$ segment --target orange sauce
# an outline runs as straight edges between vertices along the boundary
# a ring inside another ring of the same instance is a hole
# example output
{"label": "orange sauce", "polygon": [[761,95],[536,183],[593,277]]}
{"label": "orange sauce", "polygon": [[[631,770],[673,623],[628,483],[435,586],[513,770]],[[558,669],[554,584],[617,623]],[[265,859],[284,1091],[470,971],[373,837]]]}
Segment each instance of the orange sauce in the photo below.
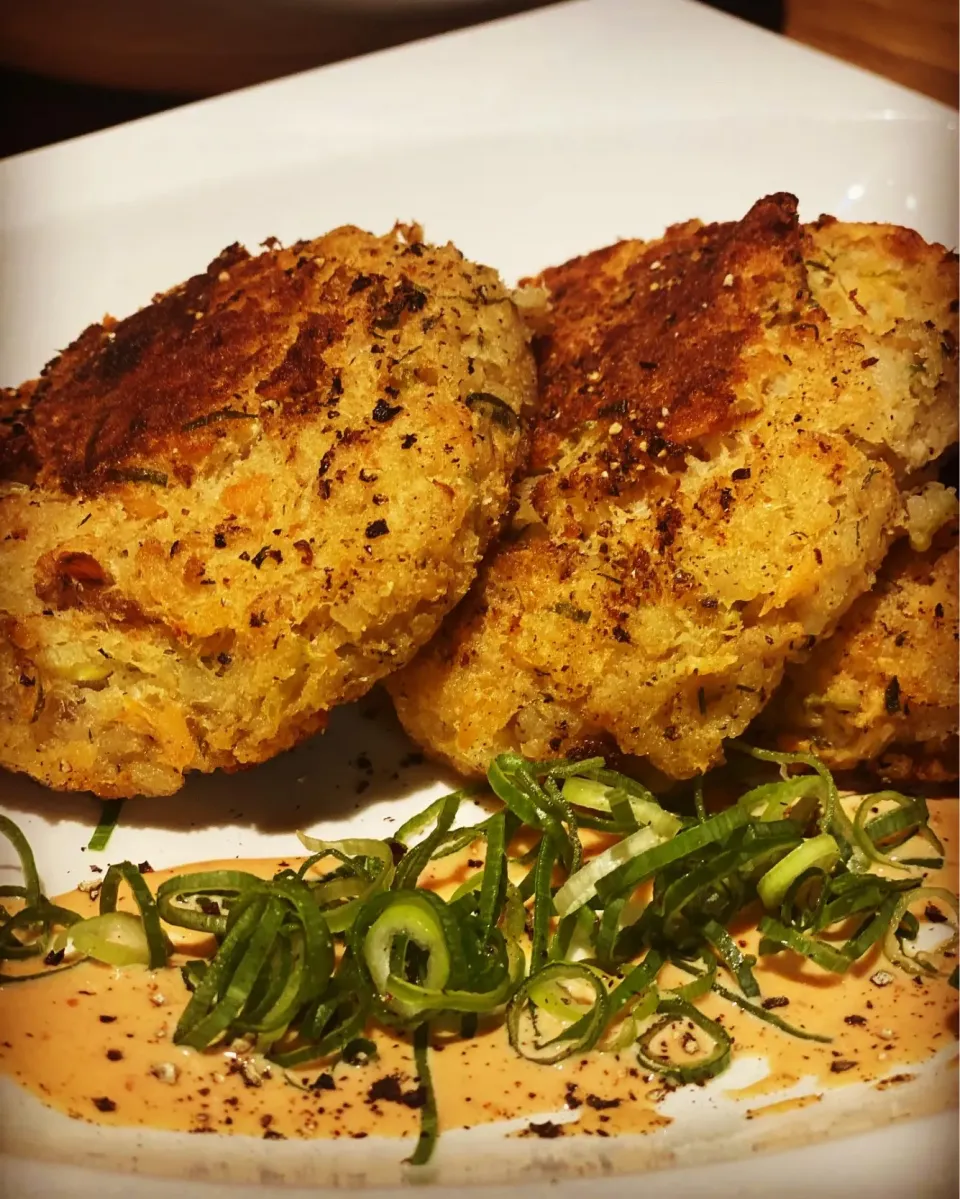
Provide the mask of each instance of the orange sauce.
{"label": "orange sauce", "polygon": [[[419,1124],[417,1082],[409,1040],[384,1029],[372,1030],[379,1056],[364,1065],[322,1063],[288,1073],[224,1047],[201,1052],[173,1044],[174,1027],[189,997],[178,966],[212,947],[209,937],[168,928],[175,950],[169,966],[155,972],[139,966],[120,970],[89,962],[33,982],[0,989],[0,1069],[47,1104],[81,1121],[274,1138],[414,1137]],[[886,965],[877,947],[845,977],[830,975],[788,952],[761,960],[755,972],[765,997],[777,1000],[776,1014],[803,1028],[833,1037],[830,1045],[794,1039],[711,994],[697,1002],[707,1015],[722,1022],[734,1039],[734,1056],[760,1057],[769,1063],[769,1074],[750,1086],[727,1090],[735,1099],[761,1099],[812,1075],[817,1090],[858,1081],[874,1082],[882,1089],[909,1079],[908,1069],[956,1042],[957,994],[943,979],[917,981]],[[490,1020],[468,1041],[454,1031],[435,1035],[432,1066],[442,1130],[521,1117],[521,1135],[593,1135],[651,1131],[670,1122],[657,1108],[665,1090],[657,1077],[644,1074],[630,1051],[575,1057],[549,1067],[528,1062],[512,1052],[500,1021]],[[930,884],[956,887],[957,801],[931,802],[932,823],[947,846],[948,862]],[[426,879],[444,894],[464,878],[473,848],[432,865]],[[242,868],[270,878],[279,861],[201,863],[190,869]],[[750,1117],[816,1102],[817,1095],[750,1105]],[[73,891],[58,900],[86,917],[97,908],[87,892]],[[744,949],[756,948],[757,933],[748,929],[735,934]],[[871,978],[886,968],[893,980],[881,987]],[[182,869],[147,876],[153,886]]]}

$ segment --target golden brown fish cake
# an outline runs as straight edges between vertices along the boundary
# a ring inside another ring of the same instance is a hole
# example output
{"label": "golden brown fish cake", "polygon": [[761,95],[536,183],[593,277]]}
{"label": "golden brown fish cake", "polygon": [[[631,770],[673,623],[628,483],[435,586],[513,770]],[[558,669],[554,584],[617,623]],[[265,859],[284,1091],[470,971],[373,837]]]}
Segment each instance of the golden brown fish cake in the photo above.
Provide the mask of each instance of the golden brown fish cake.
{"label": "golden brown fish cake", "polygon": [[[539,281],[552,293],[551,328],[537,343],[542,410],[534,430],[530,472],[511,531],[488,557],[477,583],[431,645],[387,683],[407,731],[430,751],[468,773],[480,772],[495,753],[510,749],[538,759],[605,742],[676,777],[688,777],[721,761],[723,739],[741,733],[775,690],[789,661],[802,660],[870,584],[905,513],[897,481],[918,465],[917,433],[933,444],[935,431],[924,427],[943,379],[955,371],[955,322],[937,331],[941,373],[911,370],[929,349],[931,330],[900,330],[883,345],[883,371],[875,371],[877,331],[830,313],[812,296],[806,263],[813,242],[798,223],[795,198],[781,194],[761,201],[739,223],[674,226],[657,242],[626,241],[546,271]],[[901,386],[917,389],[908,430],[884,418],[901,400]],[[927,261],[944,259],[943,247],[927,247]]]}
{"label": "golden brown fish cake", "polygon": [[468,587],[508,505],[510,483],[525,454],[525,423],[536,399],[535,370],[525,327],[495,271],[466,262],[458,250],[343,228],[317,240],[253,256],[231,246],[208,269],[124,321],[92,325],[35,380],[4,397],[0,443],[0,763],[54,786],[116,796],[175,792],[187,771],[239,767],[265,760],[322,727],[332,706],[356,697],[413,655]]}
{"label": "golden brown fish cake", "polygon": [[893,548],[885,560],[874,588],[853,605],[830,638],[819,644],[805,663],[791,668],[779,692],[762,716],[763,729],[776,734],[783,749],[812,748],[831,768],[849,769],[865,764],[889,780],[911,777],[936,781],[958,777],[958,621],[958,568],[957,527],[955,523],[925,551],[916,551],[906,539]]}
{"label": "golden brown fish cake", "polygon": [[824,307],[837,334],[833,337],[838,369],[848,372],[833,401],[832,427],[871,446],[875,452],[893,453],[905,469],[917,470],[937,459],[958,438],[957,379],[957,255],[925,242],[915,231],[891,225],[842,223],[826,215],[805,228],[805,260],[812,299]]}

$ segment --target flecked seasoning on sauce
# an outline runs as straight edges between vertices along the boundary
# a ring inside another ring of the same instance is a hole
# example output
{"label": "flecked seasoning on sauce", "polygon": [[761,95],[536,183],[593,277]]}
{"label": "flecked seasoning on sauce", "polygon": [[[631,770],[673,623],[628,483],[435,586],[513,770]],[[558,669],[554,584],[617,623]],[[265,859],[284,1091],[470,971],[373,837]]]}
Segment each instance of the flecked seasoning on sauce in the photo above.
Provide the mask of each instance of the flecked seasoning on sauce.
{"label": "flecked seasoning on sauce", "polygon": [[[212,948],[210,939],[181,929],[168,929],[176,951],[169,967],[155,971],[139,967],[118,970],[90,962],[34,982],[0,989],[0,1069],[48,1104],[76,1119],[110,1125],[145,1126],[198,1133],[235,1133],[266,1138],[363,1138],[370,1135],[415,1137],[423,1099],[408,1041],[383,1028],[373,1030],[378,1056],[364,1064],[328,1063],[286,1072],[226,1047],[202,1052],[173,1045],[172,1032],[189,996],[178,969],[182,962]],[[790,953],[762,959],[755,970],[767,1005],[792,1023],[834,1038],[830,1044],[796,1040],[711,994],[697,1003],[706,1014],[721,1021],[733,1037],[735,1054],[766,1057],[770,1074],[751,1086],[727,1092],[749,1103],[748,1118],[782,1109],[784,1103],[764,1105],[762,1098],[812,1075],[820,1088],[864,1080],[885,1088],[910,1081],[908,1068],[956,1042],[958,994],[942,979],[913,978],[886,967],[877,947],[844,977],[830,975]],[[523,1135],[545,1137],[651,1131],[670,1122],[656,1107],[665,1092],[657,1078],[644,1074],[629,1051],[575,1057],[549,1067],[520,1059],[510,1048],[501,1022],[487,1020],[472,1039],[438,1033],[433,1042],[432,1067],[442,1131],[519,1117],[529,1120]],[[931,822],[947,846],[947,864],[929,883],[956,886],[957,801],[931,802]],[[460,880],[473,849],[431,865],[428,879],[443,894]],[[85,916],[97,910],[89,895],[75,890],[60,900]],[[274,860],[244,863],[242,867],[270,878],[280,863]],[[756,930],[736,931],[742,948],[756,948]],[[576,1123],[554,1123],[549,1116],[565,1109],[577,1115]],[[234,860],[201,864],[190,869],[238,868]],[[150,875],[153,887],[180,869]]]}

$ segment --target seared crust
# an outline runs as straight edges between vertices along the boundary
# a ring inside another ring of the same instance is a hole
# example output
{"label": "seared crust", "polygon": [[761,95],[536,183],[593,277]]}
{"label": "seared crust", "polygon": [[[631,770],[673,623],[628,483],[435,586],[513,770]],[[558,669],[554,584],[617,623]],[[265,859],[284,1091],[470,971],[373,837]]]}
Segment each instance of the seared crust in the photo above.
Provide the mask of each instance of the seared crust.
{"label": "seared crust", "polygon": [[543,273],[553,299],[549,330],[536,344],[543,411],[534,433],[533,463],[510,534],[486,560],[480,579],[430,647],[388,683],[404,726],[427,748],[466,772],[482,771],[492,755],[508,748],[545,758],[604,740],[676,777],[687,777],[721,761],[723,739],[741,733],[774,691],[789,661],[802,661],[870,583],[905,514],[898,485],[956,436],[956,414],[942,415],[956,376],[956,281],[952,258],[938,245],[918,251],[936,317],[902,320],[878,310],[830,312],[813,292],[807,261],[817,240],[841,238],[843,226],[800,227],[793,196],[762,199],[740,223],[674,226],[658,242],[623,242]]}
{"label": "seared crust", "polygon": [[790,670],[774,701],[763,714],[764,729],[777,733],[781,747],[813,749],[836,770],[866,765],[886,779],[918,778],[935,782],[958,777],[958,644],[959,634],[957,525],[952,523],[925,552],[913,549],[908,540],[900,543],[888,554],[873,590],[859,599],[844,617],[834,635],[817,648],[806,663]]}
{"label": "seared crust", "polygon": [[[743,423],[742,388],[749,374],[744,349],[756,341],[774,280],[781,282],[796,271],[802,258],[794,212],[780,197],[758,205],[738,224],[704,226],[695,221],[672,227],[663,239],[648,244],[626,241],[545,271],[538,281],[551,292],[552,328],[537,347],[543,412],[534,431],[533,470],[554,463],[566,437],[581,435],[584,423],[593,419],[622,425],[609,439],[609,461],[622,464],[615,472],[629,477],[632,464],[682,454],[696,441],[722,433]],[[798,319],[798,297],[784,296],[787,307],[777,320]]]}
{"label": "seared crust", "polygon": [[330,707],[357,696],[413,654],[466,589],[507,508],[510,481],[525,457],[524,424],[535,403],[535,370],[523,323],[494,271],[465,262],[457,250],[343,228],[317,240],[252,256],[234,245],[197,276],[129,318],[91,326],[35,380],[4,396],[0,445],[0,522],[4,532],[0,595],[0,762],[52,785],[114,795],[173,792],[188,772],[262,761],[323,726]]}

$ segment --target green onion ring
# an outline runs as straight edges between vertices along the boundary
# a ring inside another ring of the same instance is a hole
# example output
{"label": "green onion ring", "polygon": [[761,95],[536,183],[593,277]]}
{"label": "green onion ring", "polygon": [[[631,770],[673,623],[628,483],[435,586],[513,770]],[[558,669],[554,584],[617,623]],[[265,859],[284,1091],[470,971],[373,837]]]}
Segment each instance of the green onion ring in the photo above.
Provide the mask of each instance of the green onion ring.
{"label": "green onion ring", "polygon": [[[732,1039],[722,1025],[710,1019],[685,1000],[664,996],[658,1007],[665,1015],[640,1036],[637,1046],[637,1058],[640,1066],[662,1076],[669,1081],[680,1084],[701,1083],[723,1072],[728,1067],[732,1048]],[[657,1037],[671,1027],[686,1022],[692,1023],[712,1038],[714,1048],[706,1057],[688,1065],[669,1062],[650,1053],[650,1046]]]}
{"label": "green onion ring", "polygon": [[[607,990],[597,973],[585,966],[576,963],[559,962],[548,964],[527,978],[514,995],[507,1008],[507,1028],[510,1044],[519,1055],[529,1060],[551,1064],[577,1053],[585,1053],[596,1045],[608,1024],[609,1007]],[[533,1052],[521,1043],[521,1022],[526,1008],[534,1003],[531,992],[547,983],[561,984],[572,981],[585,982],[594,992],[594,1001],[587,1015],[576,1022],[578,1026],[584,1020],[582,1033],[574,1039],[550,1042],[534,1046]]]}
{"label": "green onion ring", "polygon": [[935,900],[953,910],[953,931],[948,941],[937,947],[934,953],[940,954],[955,953],[958,945],[958,897],[944,888],[932,887],[921,887],[913,891],[902,894],[892,912],[888,929],[884,939],[884,952],[890,962],[910,975],[927,974],[947,978],[948,970],[940,970],[936,964],[932,953],[920,950],[913,954],[908,954],[896,935],[901,922],[908,913],[911,905],[919,900]]}

